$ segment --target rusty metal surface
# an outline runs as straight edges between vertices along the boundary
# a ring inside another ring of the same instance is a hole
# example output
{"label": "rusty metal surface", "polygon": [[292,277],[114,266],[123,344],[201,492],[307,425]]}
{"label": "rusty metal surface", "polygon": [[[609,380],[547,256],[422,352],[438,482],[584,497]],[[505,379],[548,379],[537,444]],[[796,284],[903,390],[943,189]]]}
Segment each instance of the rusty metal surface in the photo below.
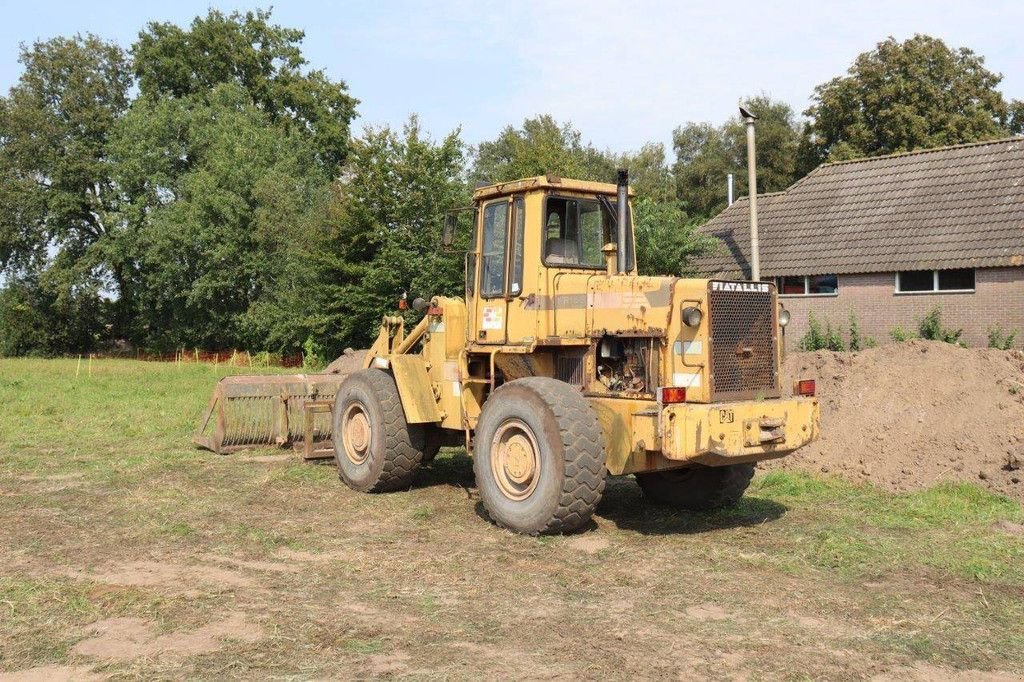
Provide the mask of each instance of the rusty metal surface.
{"label": "rusty metal surface", "polygon": [[293,375],[241,375],[222,378],[218,383],[193,436],[193,443],[219,454],[254,447],[282,446],[303,441],[311,433],[314,442],[330,441],[331,435],[330,416],[319,409],[312,416],[311,425],[307,428],[306,403],[333,404],[334,395],[345,376],[338,374],[297,374]]}

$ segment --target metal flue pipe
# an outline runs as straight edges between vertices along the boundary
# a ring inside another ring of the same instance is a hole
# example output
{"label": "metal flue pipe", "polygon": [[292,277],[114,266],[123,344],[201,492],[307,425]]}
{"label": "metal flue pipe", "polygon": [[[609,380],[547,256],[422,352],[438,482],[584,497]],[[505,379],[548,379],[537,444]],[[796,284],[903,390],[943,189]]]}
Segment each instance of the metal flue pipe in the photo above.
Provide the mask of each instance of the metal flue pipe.
{"label": "metal flue pipe", "polygon": [[617,186],[617,270],[619,274],[626,274],[628,270],[628,256],[627,252],[628,234],[628,169],[618,169]]}
{"label": "metal flue pipe", "polygon": [[757,212],[756,154],[755,133],[754,128],[757,117],[741,106],[739,111],[746,124],[747,155],[748,165],[748,195],[750,218],[751,270],[751,281],[760,281],[760,266]]}
{"label": "metal flue pipe", "polygon": [[734,202],[734,176],[731,172],[727,176],[727,194],[728,206],[731,206]]}

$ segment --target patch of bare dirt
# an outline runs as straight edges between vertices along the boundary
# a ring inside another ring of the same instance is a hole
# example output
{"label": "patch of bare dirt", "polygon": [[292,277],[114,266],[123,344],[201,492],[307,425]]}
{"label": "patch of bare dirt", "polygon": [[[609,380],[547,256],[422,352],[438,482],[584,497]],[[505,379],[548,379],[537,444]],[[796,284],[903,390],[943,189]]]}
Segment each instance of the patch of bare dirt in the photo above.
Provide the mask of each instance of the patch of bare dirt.
{"label": "patch of bare dirt", "polygon": [[203,558],[210,561],[232,566],[258,571],[267,572],[292,573],[296,573],[302,570],[300,566],[290,563],[271,561],[245,560],[228,557],[213,555],[205,555]]}
{"label": "patch of bare dirt", "polygon": [[154,623],[140,618],[112,618],[96,622],[86,629],[91,635],[74,646],[71,651],[76,654],[113,661],[125,661],[140,657],[171,656],[184,656],[207,653],[219,650],[230,640],[252,642],[262,639],[263,635],[262,628],[250,622],[242,614],[233,614],[224,620],[186,631],[179,631],[161,635],[156,633]]}
{"label": "patch of bare dirt", "polygon": [[0,672],[0,682],[90,682],[103,679],[101,675],[93,673],[90,666],[74,666],[49,665],[35,667],[13,672]]}
{"label": "patch of bare dirt", "polygon": [[67,490],[72,490],[88,486],[88,484],[84,479],[85,475],[81,473],[64,473],[62,474],[34,474],[18,476],[14,479],[27,485],[31,493],[36,495],[57,493]]}
{"label": "patch of bare dirt", "polygon": [[730,614],[718,605],[709,603],[688,606],[685,610],[686,615],[694,620],[703,621],[710,621],[725,620],[729,618]]}
{"label": "patch of bare dirt", "polygon": [[593,533],[588,534],[573,536],[566,541],[566,545],[571,548],[589,554],[595,554],[610,547],[610,541],[606,538],[597,535]]}
{"label": "patch of bare dirt", "polygon": [[873,682],[1020,682],[1024,679],[1024,675],[1003,671],[958,670],[942,666],[929,665],[921,663],[911,667],[896,669],[884,674],[872,678]]}
{"label": "patch of bare dirt", "polygon": [[366,350],[354,350],[349,348],[340,356],[332,362],[325,368],[324,373],[335,374],[348,374],[362,368],[363,361],[367,352]]}
{"label": "patch of bare dirt", "polygon": [[1024,524],[1020,524],[1005,520],[1001,520],[992,525],[996,529],[1012,535],[1024,536]]}
{"label": "patch of bare dirt", "polygon": [[1024,500],[1024,352],[987,349],[966,349],[940,342],[909,341],[854,353],[817,352],[788,354],[784,369],[786,387],[798,379],[815,378],[821,409],[821,439],[787,458],[763,464],[764,468],[802,469],[831,474],[897,491],[925,488],[943,479],[975,482],[991,490]]}
{"label": "patch of bare dirt", "polygon": [[242,462],[271,464],[285,462],[289,461],[294,456],[287,454],[262,455],[244,456],[239,457],[238,460]]}
{"label": "patch of bare dirt", "polygon": [[395,651],[387,654],[377,654],[368,656],[364,668],[366,673],[375,678],[388,677],[402,673],[408,669],[408,665],[411,658],[409,654],[403,651]]}
{"label": "patch of bare dirt", "polygon": [[115,566],[106,571],[91,573],[76,573],[74,577],[84,578],[107,584],[134,587],[154,587],[171,594],[197,594],[196,583],[209,586],[240,588],[254,587],[258,583],[253,579],[230,569],[206,565],[187,565],[170,562],[144,561],[137,561]]}

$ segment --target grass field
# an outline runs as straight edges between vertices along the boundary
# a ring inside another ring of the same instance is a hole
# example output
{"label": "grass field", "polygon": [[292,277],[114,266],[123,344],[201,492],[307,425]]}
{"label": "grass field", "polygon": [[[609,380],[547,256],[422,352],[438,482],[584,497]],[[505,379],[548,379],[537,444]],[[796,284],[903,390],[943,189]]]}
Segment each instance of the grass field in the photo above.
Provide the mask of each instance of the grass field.
{"label": "grass field", "polygon": [[0,671],[76,678],[321,678],[353,677],[476,678],[485,677],[839,679],[963,678],[1016,679],[1010,672],[1024,670],[1024,518],[1020,505],[967,485],[939,484],[925,491],[896,495],[833,480],[780,472],[758,477],[738,509],[712,514],[681,514],[646,505],[632,479],[613,479],[591,529],[572,537],[525,538],[498,530],[481,517],[469,460],[461,450],[445,451],[408,492],[379,496],[356,495],[341,485],[332,466],[300,464],[276,449],[222,456],[192,449],[189,436],[218,374],[209,366],[100,361],[76,378],[75,360],[0,360]]}

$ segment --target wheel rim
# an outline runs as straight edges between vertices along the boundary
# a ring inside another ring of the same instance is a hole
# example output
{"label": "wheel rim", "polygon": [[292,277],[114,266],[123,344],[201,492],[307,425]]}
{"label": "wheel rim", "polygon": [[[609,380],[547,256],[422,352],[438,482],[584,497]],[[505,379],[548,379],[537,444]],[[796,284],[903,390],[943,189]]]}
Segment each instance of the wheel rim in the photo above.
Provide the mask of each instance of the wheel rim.
{"label": "wheel rim", "polygon": [[540,473],[540,458],[537,440],[531,428],[520,419],[509,419],[497,429],[490,448],[490,462],[493,475],[500,491],[508,498],[515,501],[520,501],[529,497],[537,487]]}
{"label": "wheel rim", "polygon": [[342,440],[346,456],[356,465],[362,465],[367,459],[372,435],[369,418],[362,405],[355,403],[345,409],[342,421]]}

